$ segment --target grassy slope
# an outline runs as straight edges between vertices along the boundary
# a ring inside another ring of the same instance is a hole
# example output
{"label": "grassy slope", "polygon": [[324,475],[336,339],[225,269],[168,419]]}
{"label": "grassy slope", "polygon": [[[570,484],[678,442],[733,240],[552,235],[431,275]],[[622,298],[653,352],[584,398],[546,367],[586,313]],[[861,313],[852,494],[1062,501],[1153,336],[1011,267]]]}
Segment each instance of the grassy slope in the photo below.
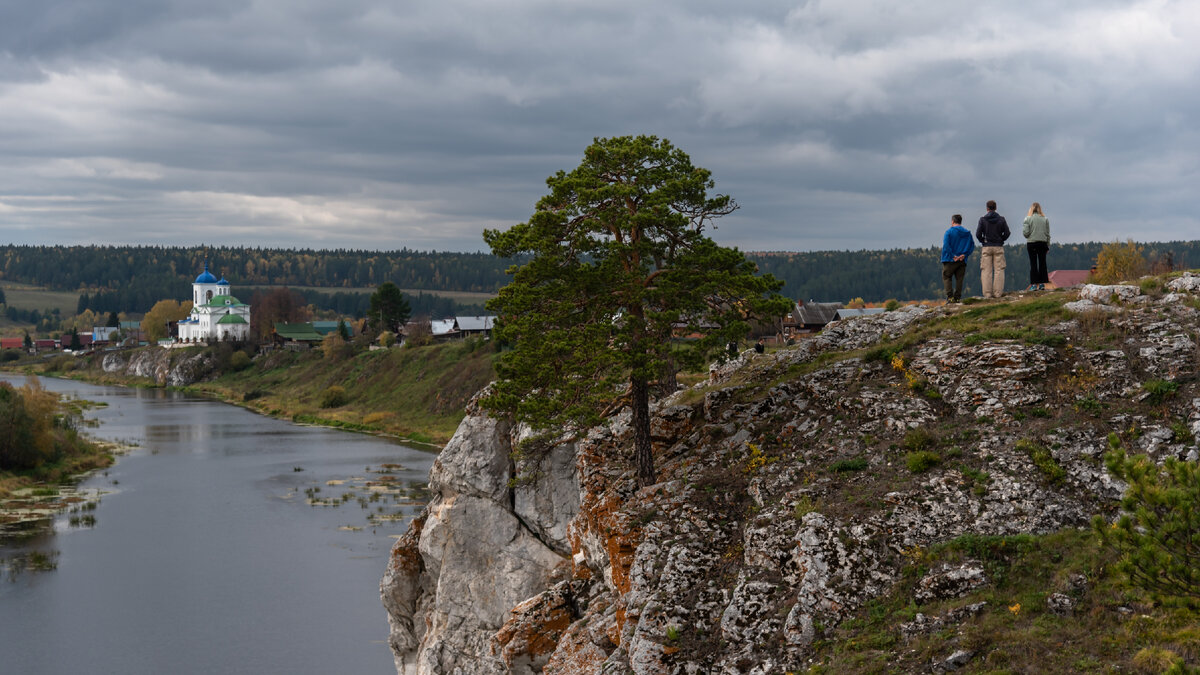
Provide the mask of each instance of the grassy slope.
{"label": "grassy slope", "polygon": [[[467,401],[493,378],[491,344],[470,340],[423,347],[371,351],[340,359],[328,359],[318,350],[306,353],[278,352],[257,358],[250,368],[191,386],[189,390],[213,394],[267,414],[342,427],[391,433],[416,441],[445,444],[462,419]],[[326,410],[320,407],[321,396],[331,385],[345,388],[347,403]]]}

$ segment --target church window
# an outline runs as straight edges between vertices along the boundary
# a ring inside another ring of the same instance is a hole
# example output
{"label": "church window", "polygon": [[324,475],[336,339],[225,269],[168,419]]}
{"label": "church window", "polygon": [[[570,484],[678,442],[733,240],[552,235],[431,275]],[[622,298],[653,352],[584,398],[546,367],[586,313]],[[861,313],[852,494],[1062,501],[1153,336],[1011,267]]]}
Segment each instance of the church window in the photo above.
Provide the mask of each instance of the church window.
{"label": "church window", "polygon": [[213,296],[213,294],[212,290],[210,290],[206,292],[206,301],[211,301]]}

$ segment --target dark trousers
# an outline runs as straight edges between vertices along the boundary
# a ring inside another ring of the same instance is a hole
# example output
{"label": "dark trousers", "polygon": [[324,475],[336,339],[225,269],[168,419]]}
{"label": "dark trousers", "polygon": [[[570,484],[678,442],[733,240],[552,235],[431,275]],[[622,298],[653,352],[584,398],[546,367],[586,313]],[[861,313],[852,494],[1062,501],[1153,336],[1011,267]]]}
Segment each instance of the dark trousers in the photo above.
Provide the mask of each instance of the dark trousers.
{"label": "dark trousers", "polygon": [[1049,245],[1047,242],[1027,242],[1027,249],[1030,261],[1030,281],[1031,285],[1049,283],[1046,259]]}
{"label": "dark trousers", "polygon": [[956,300],[961,299],[966,267],[966,261],[957,261],[953,262],[943,262],[943,270],[942,275],[944,283],[946,298]]}

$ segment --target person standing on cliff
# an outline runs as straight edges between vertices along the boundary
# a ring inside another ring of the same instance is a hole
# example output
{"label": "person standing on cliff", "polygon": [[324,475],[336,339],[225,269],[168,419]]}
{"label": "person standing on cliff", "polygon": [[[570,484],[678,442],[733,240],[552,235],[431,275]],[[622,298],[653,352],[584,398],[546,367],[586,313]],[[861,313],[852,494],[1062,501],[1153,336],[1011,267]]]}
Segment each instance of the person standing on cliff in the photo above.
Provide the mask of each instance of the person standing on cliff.
{"label": "person standing on cliff", "polygon": [[1044,214],[1042,208],[1038,202],[1033,202],[1026,217],[1023,222],[1023,235],[1027,241],[1027,249],[1030,260],[1030,285],[1027,291],[1045,290],[1045,285],[1049,280],[1046,260],[1050,239],[1050,232],[1048,219]]}
{"label": "person standing on cliff", "polygon": [[1011,234],[1006,220],[996,212],[997,204],[993,199],[986,203],[987,213],[979,219],[975,235],[981,245],[981,277],[983,298],[1000,298],[1003,294],[1005,269],[1004,244]]}
{"label": "person standing on cliff", "polygon": [[974,249],[974,242],[971,234],[962,224],[962,218],[961,214],[954,214],[952,218],[951,224],[944,234],[941,258],[943,268],[942,273],[947,301],[949,303],[960,302],[967,263],[967,259]]}

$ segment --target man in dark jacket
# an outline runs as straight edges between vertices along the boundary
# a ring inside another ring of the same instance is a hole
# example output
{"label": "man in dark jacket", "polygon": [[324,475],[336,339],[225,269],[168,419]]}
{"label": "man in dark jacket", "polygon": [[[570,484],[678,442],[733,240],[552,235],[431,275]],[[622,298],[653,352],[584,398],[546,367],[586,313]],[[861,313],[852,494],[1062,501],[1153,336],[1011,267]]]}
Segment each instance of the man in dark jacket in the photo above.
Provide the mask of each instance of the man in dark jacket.
{"label": "man in dark jacket", "polygon": [[1005,270],[1004,243],[1011,236],[1005,218],[996,213],[996,201],[990,200],[986,203],[987,213],[979,219],[975,235],[981,245],[981,278],[984,298],[1000,298],[1003,293]]}

